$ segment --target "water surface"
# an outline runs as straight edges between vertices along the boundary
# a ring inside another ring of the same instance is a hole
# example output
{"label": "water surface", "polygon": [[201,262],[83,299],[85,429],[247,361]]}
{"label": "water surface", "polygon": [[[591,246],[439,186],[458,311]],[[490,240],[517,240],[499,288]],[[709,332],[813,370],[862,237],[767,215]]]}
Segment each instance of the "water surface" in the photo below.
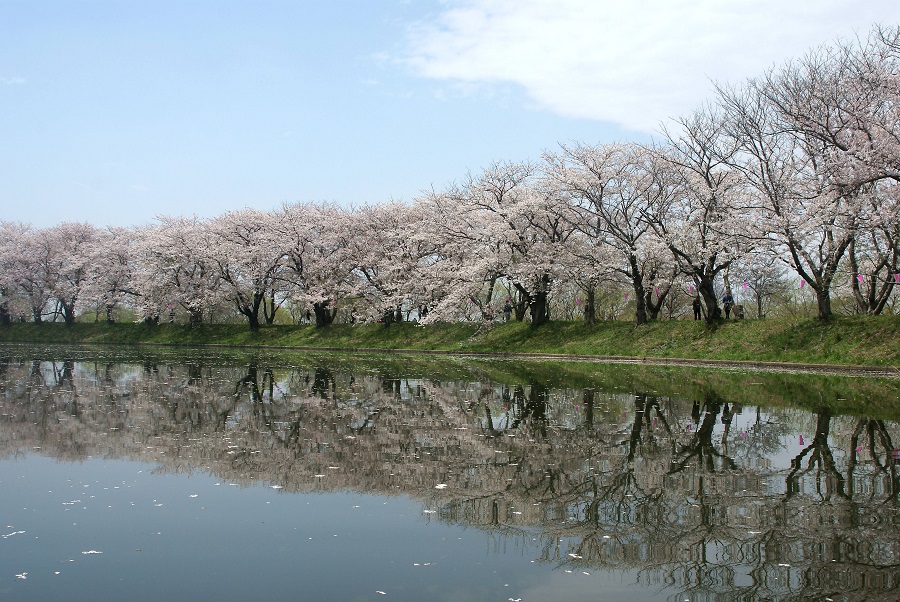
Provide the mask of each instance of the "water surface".
{"label": "water surface", "polygon": [[14,600],[272,599],[277,600],[895,600],[899,576],[897,380],[532,362],[442,360],[336,355],[246,355],[227,352],[3,346],[0,354],[0,598]]}

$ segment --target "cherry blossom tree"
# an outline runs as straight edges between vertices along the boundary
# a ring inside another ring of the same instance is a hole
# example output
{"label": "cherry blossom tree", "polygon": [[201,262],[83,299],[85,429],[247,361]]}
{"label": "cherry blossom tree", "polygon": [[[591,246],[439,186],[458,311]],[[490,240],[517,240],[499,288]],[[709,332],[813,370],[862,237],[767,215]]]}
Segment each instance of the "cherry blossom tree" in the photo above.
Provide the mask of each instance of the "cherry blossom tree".
{"label": "cherry blossom tree", "polygon": [[56,226],[35,232],[32,236],[32,242],[38,253],[33,257],[37,262],[31,265],[35,270],[34,275],[23,274],[23,278],[34,282],[41,278],[43,282],[32,290],[41,290],[41,298],[49,292],[49,298],[55,299],[57,303],[56,314],[61,314],[66,325],[74,323],[77,312],[77,304],[89,273],[91,259],[90,254],[98,232],[95,227],[86,223],[65,222]]}
{"label": "cherry blossom tree", "polygon": [[132,283],[134,264],[134,248],[136,237],[135,229],[111,227],[104,230],[98,230],[94,241],[89,251],[88,273],[83,296],[86,301],[96,304],[104,309],[107,323],[115,322],[113,313],[115,308],[133,296]]}
{"label": "cherry blossom tree", "polygon": [[731,276],[740,288],[740,292],[734,295],[737,301],[742,297],[752,302],[755,307],[757,319],[767,317],[775,303],[775,299],[788,293],[789,286],[787,276],[788,268],[775,251],[769,248],[761,247],[737,260],[729,269]]}
{"label": "cherry blossom tree", "polygon": [[724,116],[709,106],[677,121],[677,129],[664,129],[669,145],[653,149],[660,160],[668,162],[677,178],[674,185],[680,193],[672,201],[656,208],[648,218],[654,230],[671,251],[681,271],[692,280],[706,307],[707,321],[722,319],[715,288],[717,277],[752,245],[747,225],[754,223],[754,216],[739,175],[728,163],[737,150],[734,142],[726,135]]}
{"label": "cherry blossom tree", "polygon": [[[483,244],[483,234],[479,213],[469,210],[459,202],[464,193],[460,186],[454,185],[445,191],[429,193],[415,200],[420,219],[417,235],[431,242],[430,251],[422,256],[416,267],[416,277],[424,302],[429,309],[425,322],[468,320],[475,314],[479,320],[491,321],[500,313],[502,300],[514,295],[504,278],[505,267],[499,257],[497,245]],[[524,317],[525,309],[523,305],[518,320]]]}
{"label": "cherry blossom tree", "polygon": [[365,312],[362,318],[370,321],[381,319],[385,325],[404,319],[404,315],[420,302],[418,294],[419,287],[415,280],[418,274],[418,263],[430,253],[431,247],[425,245],[425,239],[418,235],[419,219],[419,207],[397,202],[360,207],[352,213],[353,236],[349,238],[347,246],[347,259],[353,267],[354,293],[357,298],[365,301]]}
{"label": "cherry blossom tree", "polygon": [[18,297],[27,308],[33,322],[39,324],[43,322],[47,307],[53,296],[53,278],[50,271],[55,252],[50,239],[44,235],[44,231],[34,229],[27,225],[7,223],[3,233],[6,243],[3,248],[9,253],[4,261],[4,266],[8,271],[3,279],[14,286],[13,298]]}
{"label": "cherry blossom tree", "polygon": [[848,249],[849,277],[852,292],[861,313],[875,315],[882,313],[900,279],[900,199],[900,186],[890,180],[884,180],[866,187],[865,196],[867,200],[859,228]]}
{"label": "cherry blossom tree", "polygon": [[195,216],[190,218],[161,216],[158,223],[139,230],[135,248],[135,268],[133,280],[133,287],[136,294],[136,305],[146,321],[157,322],[162,314],[168,314],[173,320],[176,307],[189,313],[190,324],[194,325],[202,323],[204,312],[218,304],[222,300],[221,288],[217,267],[210,260],[206,250],[212,247],[213,241],[207,224]]}
{"label": "cherry blossom tree", "polygon": [[576,305],[580,307],[585,323],[593,324],[597,321],[598,295],[603,288],[613,288],[617,290],[623,286],[621,273],[615,269],[617,257],[612,246],[598,243],[602,242],[602,238],[587,228],[579,227],[580,222],[576,220],[574,224],[575,228],[572,234],[566,242],[566,252],[561,259],[561,264],[564,268],[563,278],[575,286],[580,293],[575,298]]}
{"label": "cherry blossom tree", "polygon": [[260,310],[266,323],[272,324],[278,308],[286,297],[286,292],[281,286],[281,275],[288,255],[283,242],[276,234],[272,213],[252,209],[231,211],[210,221],[207,225],[211,244],[205,249],[206,262],[215,270],[222,292],[234,305],[238,312],[246,318],[252,331],[260,328]]}
{"label": "cherry blossom tree", "polygon": [[764,228],[784,250],[783,258],[815,292],[819,319],[831,317],[831,290],[842,261],[856,239],[870,199],[868,192],[879,180],[898,177],[887,156],[900,121],[894,121],[890,107],[899,97],[886,93],[883,83],[892,79],[884,72],[892,63],[896,71],[896,58],[890,59],[884,45],[873,42],[867,46],[853,45],[824,46],[741,87],[718,86],[719,101],[727,115],[729,135],[739,147],[731,162],[757,194]]}
{"label": "cherry blossom tree", "polygon": [[827,171],[835,186],[846,192],[885,178],[897,179],[900,175],[900,32],[900,26],[874,28],[867,38],[826,44],[812,50],[801,58],[772,69],[762,79],[750,83],[758,94],[763,96],[772,110],[772,118],[781,128],[797,135],[816,140],[822,151],[822,169]]}
{"label": "cherry blossom tree", "polygon": [[338,313],[340,300],[350,294],[349,282],[351,267],[346,257],[350,239],[354,236],[353,225],[347,212],[332,204],[299,203],[284,206],[276,216],[274,225],[286,255],[281,277],[287,284],[291,302],[300,305],[312,306],[316,327],[323,327],[333,323]]}
{"label": "cherry blossom tree", "polygon": [[654,231],[649,216],[659,214],[661,208],[669,206],[678,195],[678,178],[664,172],[669,164],[640,146],[626,145],[577,146],[563,147],[562,153],[545,155],[549,177],[560,185],[576,210],[576,228],[595,245],[608,247],[614,256],[612,268],[626,278],[634,292],[637,324],[642,324],[656,317],[672,285],[675,274],[675,265],[668,250]]}
{"label": "cherry blossom tree", "polygon": [[20,294],[20,284],[22,280],[25,255],[30,228],[26,224],[4,221],[0,223],[0,325],[9,325],[16,312],[16,306],[21,303]]}
{"label": "cherry blossom tree", "polygon": [[[443,287],[450,293],[436,305],[441,310],[431,318],[436,319],[447,310],[448,304],[462,303],[461,292],[467,295],[466,303],[482,303],[482,313],[485,319],[493,319],[500,309],[494,305],[494,292],[505,285],[514,293],[517,319],[521,320],[528,311],[533,327],[548,321],[549,299],[554,279],[565,273],[562,255],[566,252],[565,243],[573,231],[568,215],[569,209],[558,186],[550,180],[539,180],[537,166],[526,163],[495,163],[476,176],[470,174],[464,181],[431,199],[433,210],[447,216],[445,221],[448,246],[457,249],[446,256],[464,259],[465,269],[454,272],[456,292],[450,287]],[[482,301],[481,291],[486,288],[487,292]]]}

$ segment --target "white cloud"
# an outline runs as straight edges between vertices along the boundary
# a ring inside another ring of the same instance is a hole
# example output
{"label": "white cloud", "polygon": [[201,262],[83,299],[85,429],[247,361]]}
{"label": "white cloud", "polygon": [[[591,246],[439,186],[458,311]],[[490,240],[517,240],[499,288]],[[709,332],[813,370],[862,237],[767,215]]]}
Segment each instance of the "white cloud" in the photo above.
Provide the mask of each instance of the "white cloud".
{"label": "white cloud", "polygon": [[23,85],[26,80],[21,77],[0,77],[0,84],[7,85]]}
{"label": "white cloud", "polygon": [[685,115],[712,96],[711,79],[736,83],[839,37],[866,36],[874,23],[895,24],[900,22],[900,4],[894,0],[820,0],[816,2],[773,0],[696,0],[677,2],[670,0],[637,0],[630,2],[603,0],[455,0],[433,19],[410,27],[405,62],[419,75],[430,79],[477,84],[515,83],[521,86],[533,102],[557,114],[615,122],[633,130],[652,131],[668,117]]}

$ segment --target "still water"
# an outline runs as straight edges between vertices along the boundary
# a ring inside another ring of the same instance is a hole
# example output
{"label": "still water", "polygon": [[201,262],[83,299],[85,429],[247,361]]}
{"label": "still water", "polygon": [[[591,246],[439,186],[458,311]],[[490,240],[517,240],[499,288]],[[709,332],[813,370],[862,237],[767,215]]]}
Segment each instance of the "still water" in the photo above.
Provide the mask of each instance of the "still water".
{"label": "still water", "polygon": [[0,600],[631,600],[897,600],[900,595],[899,380],[560,363],[336,355],[244,354],[209,351],[0,346]]}

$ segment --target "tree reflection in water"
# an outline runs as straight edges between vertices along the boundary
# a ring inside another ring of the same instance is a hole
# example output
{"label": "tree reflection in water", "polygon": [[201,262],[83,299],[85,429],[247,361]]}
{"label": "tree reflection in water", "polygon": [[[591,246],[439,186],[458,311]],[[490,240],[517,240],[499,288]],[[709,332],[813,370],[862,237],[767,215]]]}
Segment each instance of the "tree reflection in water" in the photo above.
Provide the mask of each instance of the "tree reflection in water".
{"label": "tree reflection in water", "polygon": [[497,383],[474,372],[457,378],[407,378],[393,371],[340,369],[322,362],[301,368],[286,368],[259,360],[240,364],[211,360],[123,362],[0,358],[3,455],[39,447],[46,454],[69,460],[95,456],[149,460],[172,472],[206,470],[236,482],[277,484],[288,491],[342,490],[418,496],[438,520],[476,526],[503,540],[541,541],[541,561],[575,569],[637,571],[639,583],[672,592],[672,599],[888,600],[896,597],[900,543],[898,525],[897,424],[881,419],[835,415],[826,407],[815,413],[744,405],[710,386],[695,400],[652,390],[625,391],[599,382],[577,387],[551,383],[529,376]]}

